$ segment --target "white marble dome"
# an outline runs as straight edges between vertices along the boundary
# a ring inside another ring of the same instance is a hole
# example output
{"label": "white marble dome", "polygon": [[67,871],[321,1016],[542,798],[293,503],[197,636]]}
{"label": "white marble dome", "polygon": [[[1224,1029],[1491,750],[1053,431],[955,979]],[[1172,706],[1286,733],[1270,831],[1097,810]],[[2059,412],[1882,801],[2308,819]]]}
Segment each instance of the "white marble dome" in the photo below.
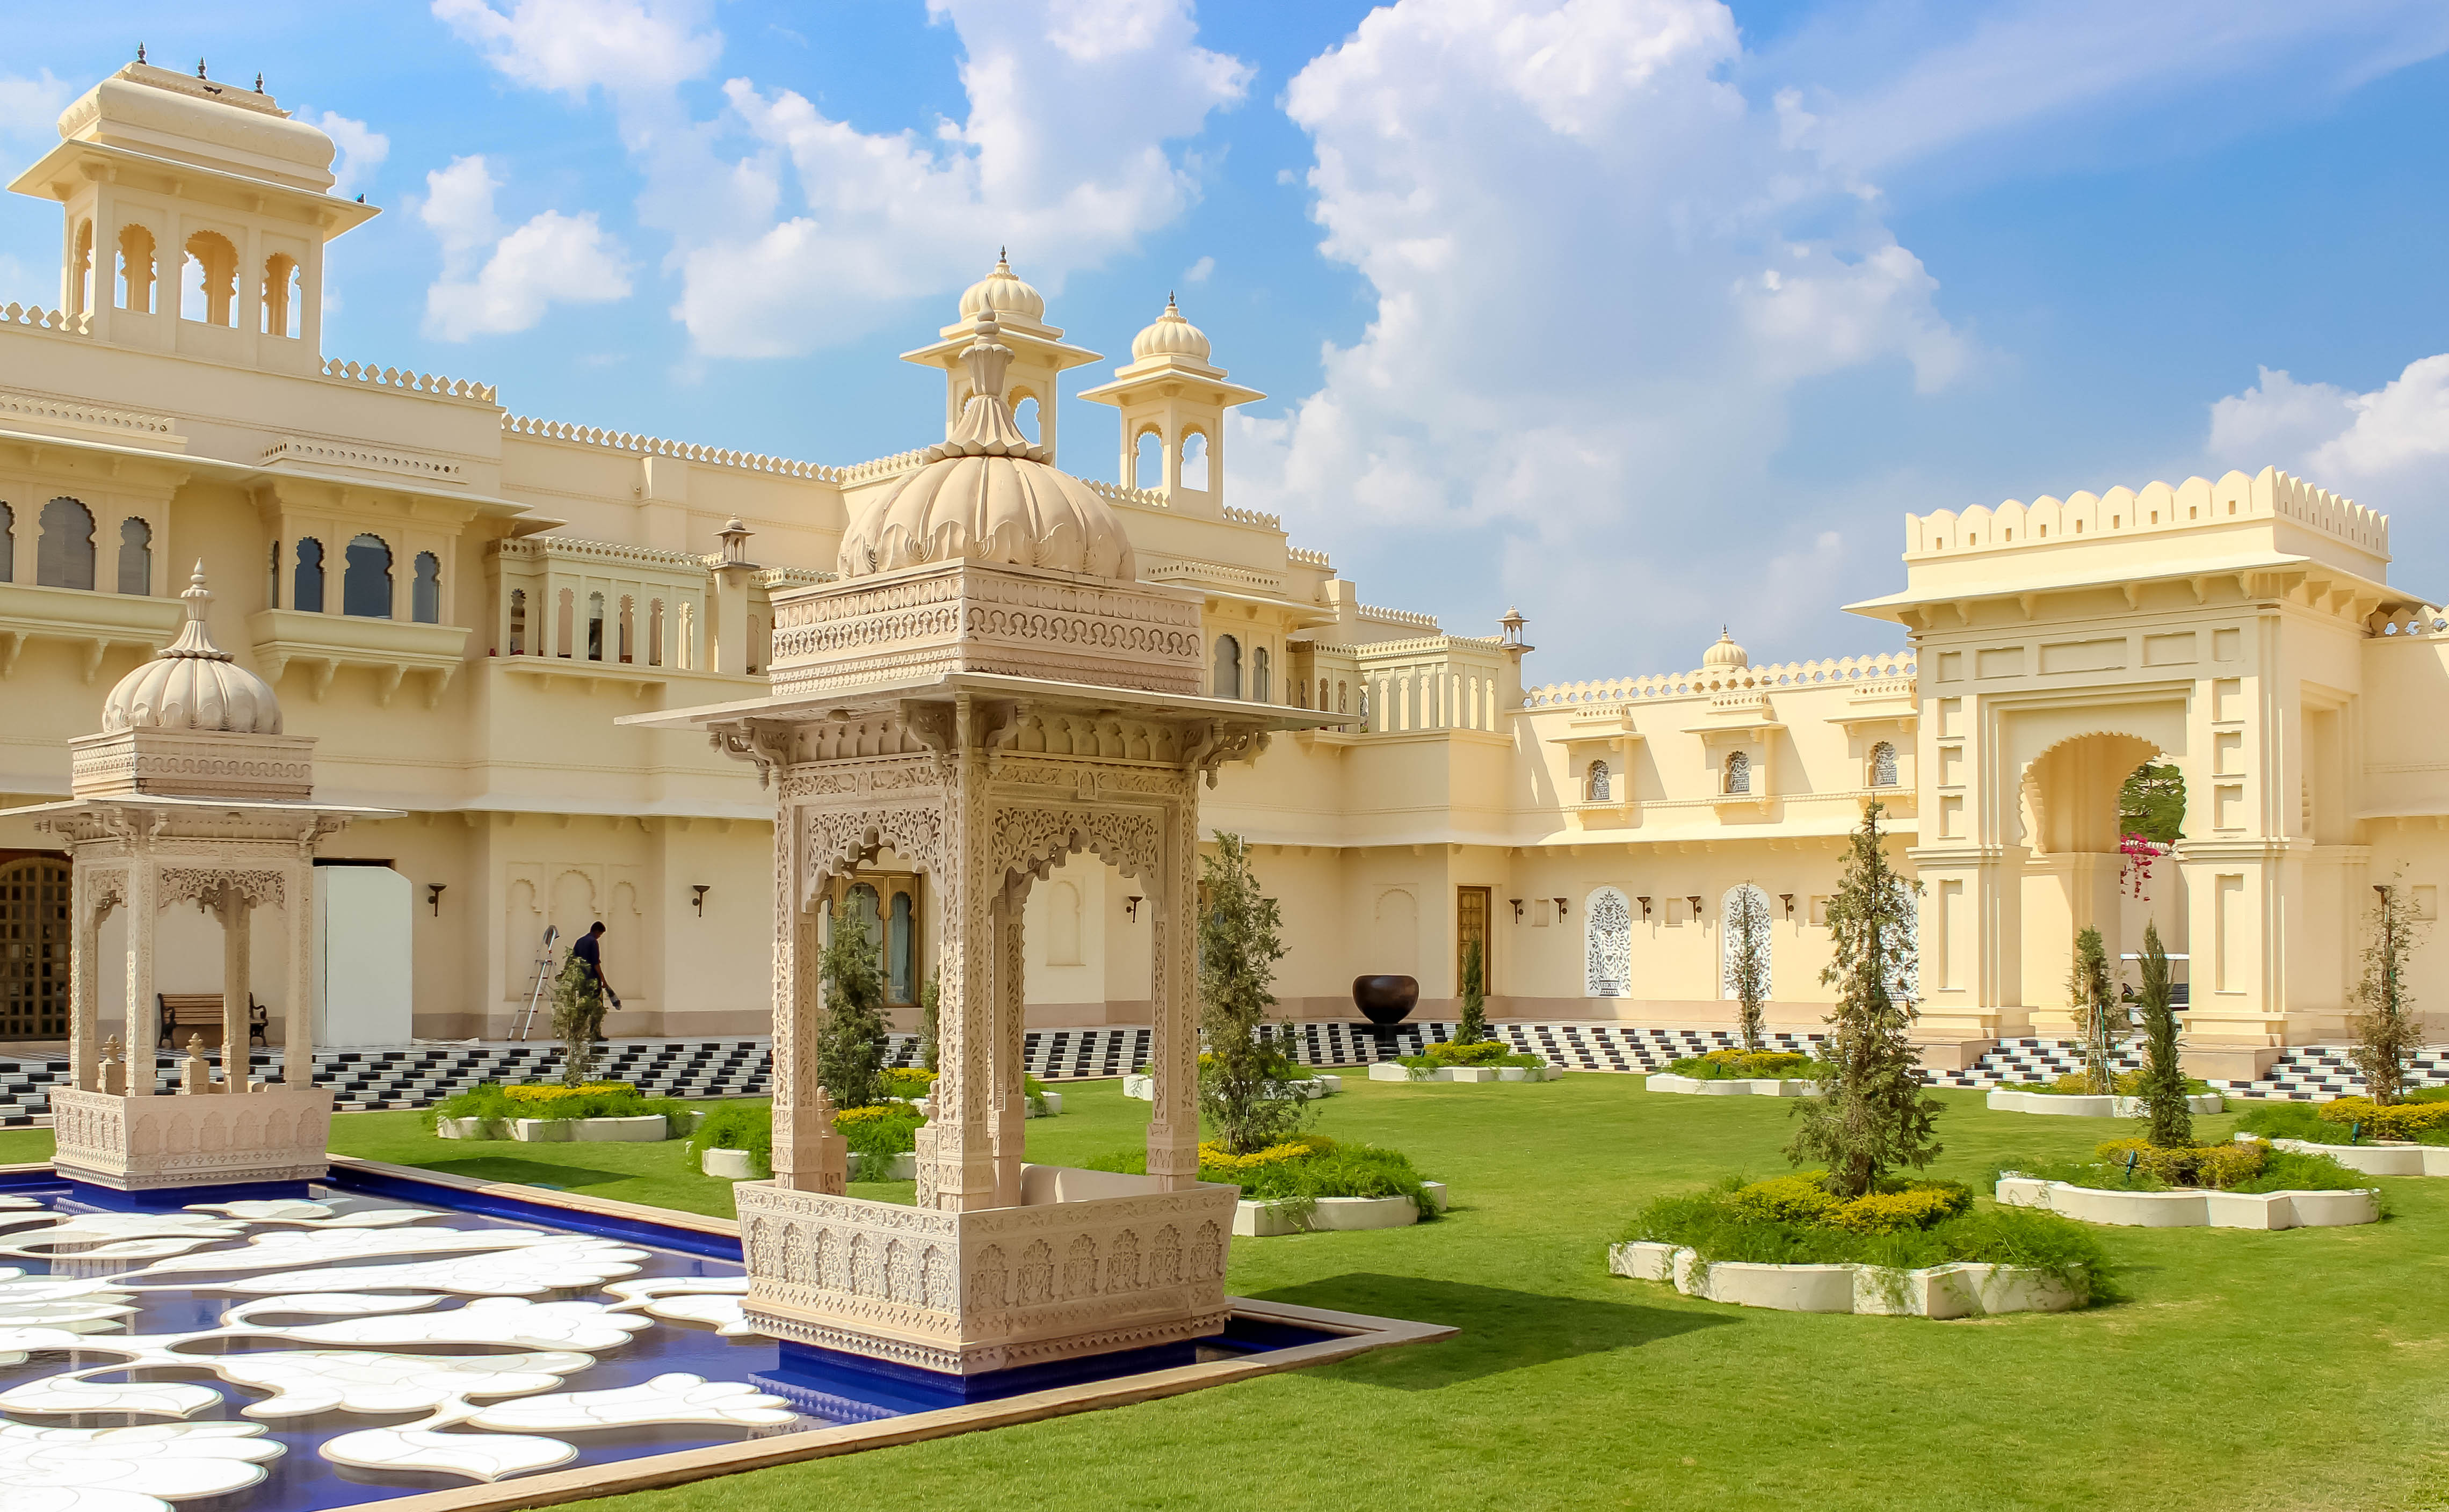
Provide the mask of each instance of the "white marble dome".
{"label": "white marble dome", "polygon": [[1732,641],[1726,627],[1722,627],[1721,638],[1705,651],[1702,663],[1704,669],[1741,669],[1749,666],[1746,649]]}
{"label": "white marble dome", "polygon": [[1156,320],[1145,328],[1134,337],[1131,350],[1134,362],[1163,356],[1176,356],[1203,365],[1210,363],[1211,347],[1208,336],[1181,315],[1173,297],[1169,293],[1167,306]]}
{"label": "white marble dome", "polygon": [[174,642],[123,678],[105,700],[102,728],[104,734],[151,729],[273,735],[282,734],[282,717],[274,689],[260,678],[236,664],[230,655],[214,645],[203,619],[210,599],[200,561],[183,594],[188,620]]}
{"label": "white marble dome", "polygon": [[976,338],[963,356],[970,367],[974,393],[950,437],[926,451],[926,463],[865,507],[843,537],[837,566],[842,577],[852,578],[957,559],[1047,568],[1118,581],[1136,580],[1135,557],[1127,534],[1110,507],[1082,481],[1051,466],[1050,450],[1030,441],[1019,430],[1003,396],[1004,373],[1013,354],[995,340],[997,327],[992,318],[980,320]]}
{"label": "white marble dome", "polygon": [[1043,324],[1046,304],[1041,293],[1012,272],[1007,256],[999,253],[998,261],[984,278],[967,288],[959,301],[959,316],[971,320],[987,314],[1012,316],[1031,325]]}

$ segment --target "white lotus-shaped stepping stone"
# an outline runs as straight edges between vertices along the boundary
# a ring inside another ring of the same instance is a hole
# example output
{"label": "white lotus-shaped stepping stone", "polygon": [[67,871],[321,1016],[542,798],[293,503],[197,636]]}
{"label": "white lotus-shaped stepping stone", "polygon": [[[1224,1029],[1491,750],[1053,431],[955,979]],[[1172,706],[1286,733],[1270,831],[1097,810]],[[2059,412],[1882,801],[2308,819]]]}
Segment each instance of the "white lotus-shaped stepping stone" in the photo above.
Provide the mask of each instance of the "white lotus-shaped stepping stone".
{"label": "white lotus-shaped stepping stone", "polygon": [[285,1452],[260,1425],[231,1423],[175,1424],[99,1428],[48,1427],[0,1423],[0,1481],[10,1512],[167,1512],[168,1502],[223,1495],[256,1484],[265,1478],[264,1464]]}
{"label": "white lotus-shaped stepping stone", "polygon": [[594,1391],[561,1392],[493,1404],[468,1420],[472,1426],[492,1429],[570,1431],[662,1425],[713,1424],[744,1426],[776,1426],[793,1422],[799,1416],[784,1400],[740,1382],[708,1382],[693,1373],[668,1373],[636,1386]]}
{"label": "white lotus-shaped stepping stone", "polygon": [[283,1336],[314,1343],[385,1348],[408,1346],[492,1343],[527,1349],[568,1349],[594,1353],[615,1349],[628,1343],[631,1335],[654,1327],[649,1318],[607,1312],[606,1304],[582,1301],[537,1303],[515,1297],[485,1297],[453,1311],[403,1316],[373,1316],[283,1330]]}
{"label": "white lotus-shaped stepping stone", "polygon": [[610,1283],[604,1290],[622,1299],[622,1308],[637,1308],[656,1318],[711,1326],[723,1336],[743,1336],[756,1331],[745,1317],[742,1306],[749,1283],[746,1276],[660,1277]]}
{"label": "white lotus-shaped stepping stone", "polygon": [[595,1363],[589,1354],[552,1350],[469,1356],[437,1356],[334,1349],[252,1351],[213,1357],[210,1367],[225,1379],[276,1393],[242,1409],[248,1418],[276,1419],[333,1410],[365,1414],[429,1412],[458,1398],[517,1395],[545,1390]]}
{"label": "white lotus-shaped stepping stone", "polygon": [[[90,1213],[61,1217],[45,1227],[13,1227],[0,1245],[0,1254],[49,1259],[66,1246],[97,1246],[78,1253],[77,1258],[147,1258],[183,1254],[215,1240],[238,1236],[246,1231],[245,1222],[189,1213]],[[156,1245],[148,1251],[128,1248],[141,1241]],[[0,1216],[0,1224],[10,1224],[12,1219]]]}
{"label": "white lotus-shaped stepping stone", "polygon": [[0,1211],[31,1210],[44,1209],[46,1205],[42,1200],[19,1195],[6,1194],[0,1196]]}
{"label": "white lotus-shaped stepping stone", "polygon": [[502,1229],[419,1229],[390,1232],[285,1231],[255,1235],[245,1244],[147,1267],[141,1278],[344,1263],[376,1258],[511,1251],[531,1247],[593,1241],[534,1229],[506,1228]]}
{"label": "white lotus-shaped stepping stone", "polygon": [[431,1307],[448,1299],[442,1293],[382,1294],[337,1292],[272,1296],[241,1303],[222,1313],[223,1327],[263,1327],[253,1320],[263,1317],[295,1316],[348,1317],[412,1311]]}
{"label": "white lotus-shaped stepping stone", "polygon": [[335,1209],[323,1203],[301,1199],[268,1199],[186,1205],[185,1212],[217,1213],[235,1218],[252,1221],[273,1221],[304,1218],[325,1218],[334,1215]]}
{"label": "white lotus-shaped stepping stone", "polygon": [[440,1211],[410,1207],[385,1207],[337,1211],[328,1204],[296,1199],[277,1199],[187,1205],[188,1212],[218,1213],[253,1223],[281,1223],[315,1229],[370,1229],[386,1228],[447,1215]]}
{"label": "white lotus-shaped stepping stone", "polygon": [[554,1467],[577,1457],[577,1449],[566,1442],[522,1435],[453,1433],[408,1428],[357,1430],[329,1440],[319,1450],[323,1459],[363,1469],[453,1474],[479,1481],[490,1482]]}
{"label": "white lotus-shaped stepping stone", "polygon": [[322,1291],[349,1292],[389,1289],[434,1290],[468,1295],[530,1295],[541,1292],[592,1288],[613,1278],[634,1273],[648,1252],[596,1239],[582,1239],[509,1252],[385,1265],[315,1268],[202,1284],[198,1289],[248,1294]]}
{"label": "white lotus-shaped stepping stone", "polygon": [[[0,1394],[0,1412],[35,1415],[106,1413],[135,1416],[183,1418],[223,1402],[220,1393],[207,1386],[158,1381],[105,1382],[64,1377],[47,1377],[22,1384]],[[212,1368],[222,1368],[217,1360]]]}

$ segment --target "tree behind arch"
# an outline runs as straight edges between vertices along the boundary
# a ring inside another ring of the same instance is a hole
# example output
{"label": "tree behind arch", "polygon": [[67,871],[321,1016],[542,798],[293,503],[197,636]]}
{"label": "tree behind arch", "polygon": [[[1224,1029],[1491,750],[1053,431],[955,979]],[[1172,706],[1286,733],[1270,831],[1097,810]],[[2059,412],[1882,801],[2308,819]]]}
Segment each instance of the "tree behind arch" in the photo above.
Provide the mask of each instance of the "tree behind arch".
{"label": "tree behind arch", "polygon": [[1303,1104],[1286,1094],[1284,1084],[1301,1074],[1281,1043],[1263,1032],[1268,1010],[1277,1005],[1271,991],[1274,963],[1284,956],[1278,900],[1263,895],[1252,869],[1248,845],[1240,835],[1216,832],[1216,854],[1202,858],[1204,908],[1199,924],[1199,984],[1205,1045],[1199,1077],[1202,1111],[1230,1153],[1247,1154],[1276,1142],[1299,1127]]}
{"label": "tree behind arch", "polygon": [[1723,926],[1726,932],[1726,985],[1739,1003],[1739,1027],[1744,1050],[1757,1054],[1762,1048],[1764,1002],[1770,990],[1770,920],[1764,893],[1748,882],[1730,892]]}
{"label": "tree behind arch", "polygon": [[819,1080],[839,1110],[874,1105],[883,1101],[887,1033],[882,1014],[884,985],[879,949],[869,934],[862,910],[847,907],[837,910],[831,937],[820,957],[820,969],[823,1005],[817,1069]]}

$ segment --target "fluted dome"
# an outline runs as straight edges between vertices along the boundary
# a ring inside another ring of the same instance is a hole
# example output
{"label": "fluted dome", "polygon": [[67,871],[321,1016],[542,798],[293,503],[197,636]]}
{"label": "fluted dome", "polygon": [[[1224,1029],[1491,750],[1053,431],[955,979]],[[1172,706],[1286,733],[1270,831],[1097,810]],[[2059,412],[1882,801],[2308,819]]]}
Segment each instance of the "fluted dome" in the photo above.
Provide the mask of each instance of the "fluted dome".
{"label": "fluted dome", "polygon": [[965,320],[988,314],[1016,317],[1021,321],[1032,325],[1043,324],[1046,301],[1039,292],[1013,273],[1005,255],[999,251],[998,261],[985,278],[969,287],[960,297],[959,315]]}
{"label": "fluted dome", "polygon": [[1726,627],[1722,627],[1721,638],[1705,651],[1702,663],[1704,669],[1736,669],[1748,667],[1748,658],[1745,649],[1732,641]]}
{"label": "fluted dome", "polygon": [[281,713],[272,686],[241,666],[212,642],[203,616],[210,600],[200,561],[182,598],[186,603],[186,622],[177,641],[122,679],[104,704],[102,730],[106,734],[146,729],[182,730],[277,736],[282,732]]}
{"label": "fluted dome", "polygon": [[1156,321],[1143,329],[1132,340],[1132,355],[1135,362],[1162,356],[1177,356],[1204,365],[1210,363],[1211,345],[1205,334],[1183,317],[1170,292],[1167,304]]}
{"label": "fluted dome", "polygon": [[1003,396],[1004,375],[1013,353],[998,342],[995,320],[985,317],[963,359],[969,365],[973,393],[950,437],[926,451],[926,463],[863,509],[842,541],[837,567],[847,579],[956,558],[1049,568],[1121,581],[1136,579],[1135,559],[1127,535],[1109,505],[1084,483],[1051,466],[1051,452],[1021,433]]}

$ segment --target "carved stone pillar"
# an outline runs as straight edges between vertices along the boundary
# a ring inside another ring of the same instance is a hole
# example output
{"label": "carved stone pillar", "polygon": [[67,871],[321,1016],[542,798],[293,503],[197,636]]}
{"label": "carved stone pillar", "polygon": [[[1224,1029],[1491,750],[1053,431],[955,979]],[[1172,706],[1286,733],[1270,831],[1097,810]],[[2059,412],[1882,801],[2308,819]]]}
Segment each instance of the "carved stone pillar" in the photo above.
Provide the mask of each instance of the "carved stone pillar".
{"label": "carved stone pillar", "polygon": [[814,1061],[819,1033],[812,985],[818,944],[815,913],[809,909],[800,811],[786,803],[781,810],[775,831],[772,1067],[772,1171],[777,1185],[793,1190],[820,1190],[810,1135],[823,1132],[813,1127],[810,1110],[802,1106],[815,1083]]}
{"label": "carved stone pillar", "polygon": [[303,856],[284,869],[284,908],[289,928],[289,944],[282,1072],[283,1086],[302,1089],[312,1085],[317,998],[314,966],[314,936],[317,924],[312,857]]}
{"label": "carved stone pillar", "polygon": [[251,998],[251,921],[253,906],[239,887],[224,883],[214,906],[223,932],[222,1092],[244,1093],[249,1081],[249,1008]]}
{"label": "carved stone pillar", "polygon": [[160,880],[151,854],[140,851],[130,855],[126,884],[127,916],[125,959],[125,1018],[128,1097],[150,1096],[156,1088],[156,1047],[160,1037],[158,1005],[155,1002],[154,959],[158,922]]}
{"label": "carved stone pillar", "polygon": [[995,1206],[1019,1206],[1026,1137],[1024,966],[1021,904],[1024,894],[1017,887],[1006,889],[992,909],[997,973],[993,995],[992,1074],[993,1121],[992,1141],[995,1178]]}
{"label": "carved stone pillar", "polygon": [[[1195,967],[1197,825],[1195,801],[1188,793],[1167,805],[1160,876],[1152,878],[1152,947],[1151,1113],[1147,1139],[1147,1170],[1178,1190],[1194,1184],[1197,1178],[1199,1128],[1197,1099],[1198,1000]],[[1197,777],[1186,775],[1186,791]]]}
{"label": "carved stone pillar", "polygon": [[985,756],[975,748],[975,715],[967,694],[956,699],[950,750],[939,764],[947,773],[943,812],[942,980],[939,991],[939,1078],[931,1104],[935,1126],[936,1204],[940,1210],[966,1212],[996,1205],[994,1160],[989,1134],[995,966],[988,881],[990,848]]}
{"label": "carved stone pillar", "polygon": [[72,904],[75,909],[68,1036],[71,1085],[84,1090],[99,1090],[99,929],[115,904],[113,895],[87,867],[79,866],[72,871]]}

